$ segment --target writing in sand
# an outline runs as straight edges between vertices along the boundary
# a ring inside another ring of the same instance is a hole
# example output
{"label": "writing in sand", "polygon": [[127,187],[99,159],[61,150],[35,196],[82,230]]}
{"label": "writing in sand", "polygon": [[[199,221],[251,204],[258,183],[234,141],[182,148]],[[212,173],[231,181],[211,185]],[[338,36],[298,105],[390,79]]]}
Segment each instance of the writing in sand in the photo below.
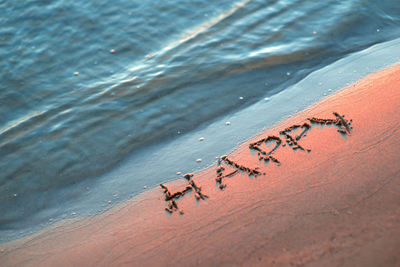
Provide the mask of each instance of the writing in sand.
{"label": "writing in sand", "polygon": [[[308,118],[306,123],[293,125],[279,132],[279,135],[268,136],[257,141],[249,144],[249,149],[256,152],[259,162],[272,163],[280,166],[281,162],[277,158],[273,156],[276,151],[281,148],[288,147],[294,150],[300,150],[310,153],[311,150],[304,147],[298,143],[302,138],[306,137],[307,132],[311,130],[313,125],[331,125],[337,128],[337,132],[343,135],[350,135],[352,128],[352,120],[346,120],[344,115],[340,115],[333,111],[334,119]],[[233,177],[241,172],[254,177],[267,174],[259,167],[252,168],[235,162],[225,155],[218,158],[216,170],[216,182],[220,190],[224,190],[226,187],[225,179]],[[209,197],[203,192],[201,186],[198,186],[193,179],[194,174],[190,173],[184,175],[184,179],[187,181],[187,185],[183,190],[172,193],[166,185],[160,184],[164,194],[167,204],[166,211],[171,214],[177,211],[183,215],[183,210],[178,207],[177,201],[185,196],[188,192],[193,192],[197,201],[205,200]],[[272,144],[272,149],[265,151],[262,147],[263,144],[268,145]],[[297,135],[293,134],[299,129],[302,131]],[[230,172],[226,173],[228,169]]]}

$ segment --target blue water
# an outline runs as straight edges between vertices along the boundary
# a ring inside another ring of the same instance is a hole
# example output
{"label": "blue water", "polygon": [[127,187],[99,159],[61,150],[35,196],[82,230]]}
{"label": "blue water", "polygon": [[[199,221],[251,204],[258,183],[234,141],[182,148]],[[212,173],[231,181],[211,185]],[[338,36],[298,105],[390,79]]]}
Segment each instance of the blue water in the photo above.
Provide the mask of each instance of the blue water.
{"label": "blue water", "polygon": [[208,1],[204,0],[188,1],[97,1],[93,0],[79,1],[54,0],[50,1],[0,1],[0,171],[0,231],[23,231],[41,214],[64,201],[60,195],[79,184],[96,184],[99,176],[112,170],[137,151],[145,151],[148,146],[167,143],[207,125],[227,114],[232,114],[253,104],[262,98],[272,96],[296,83],[312,72],[320,69],[339,59],[376,44],[400,37],[400,3],[396,0],[300,1],[261,1],[241,0]]}

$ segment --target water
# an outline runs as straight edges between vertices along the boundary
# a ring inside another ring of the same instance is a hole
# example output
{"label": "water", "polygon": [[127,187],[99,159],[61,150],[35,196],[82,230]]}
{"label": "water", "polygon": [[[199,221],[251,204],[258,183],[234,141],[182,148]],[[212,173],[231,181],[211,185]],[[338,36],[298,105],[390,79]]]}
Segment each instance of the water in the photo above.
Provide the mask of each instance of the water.
{"label": "water", "polygon": [[[99,182],[99,177],[121,165],[130,156],[144,156],[149,147],[169,143],[212,123],[219,118],[250,106],[262,98],[276,95],[313,72],[339,59],[378,43],[394,39],[400,36],[400,5],[397,0],[369,1],[362,0],[336,1],[232,1],[142,1],[76,1],[55,0],[51,1],[0,1],[0,62],[1,76],[0,99],[0,241],[2,232],[24,233],[32,225],[49,219],[48,210],[54,210],[68,199],[79,198],[88,193],[84,190],[74,190],[80,187],[87,188]],[[123,178],[115,176],[109,184],[118,184]],[[144,181],[149,177],[134,177],[130,180]],[[137,193],[139,185],[134,183],[131,192]],[[55,212],[51,216],[63,216],[64,212]],[[166,162],[175,160],[167,157]]]}

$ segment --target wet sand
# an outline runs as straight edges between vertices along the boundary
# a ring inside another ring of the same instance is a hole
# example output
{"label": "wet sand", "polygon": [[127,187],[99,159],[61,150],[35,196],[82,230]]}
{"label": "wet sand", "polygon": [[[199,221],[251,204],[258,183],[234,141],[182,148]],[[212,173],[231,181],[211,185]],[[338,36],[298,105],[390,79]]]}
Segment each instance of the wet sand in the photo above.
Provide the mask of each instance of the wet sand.
{"label": "wet sand", "polygon": [[[224,179],[225,189],[220,191],[216,182],[216,165],[195,175],[191,178],[209,198],[197,201],[193,192],[189,192],[176,202],[183,215],[178,212],[168,213],[165,209],[168,204],[161,188],[154,188],[101,215],[58,223],[30,237],[1,245],[0,266],[159,266],[175,265],[182,266],[233,266],[237,265],[256,266],[290,266],[295,265],[320,266],[397,266],[400,262],[400,63],[385,70],[375,73],[304,110],[238,147],[228,158],[251,169],[258,167],[267,174],[254,177],[242,172]],[[302,147],[311,151],[294,150],[283,143],[272,155],[281,162],[280,166],[271,161],[266,165],[258,160],[257,154],[249,149],[249,144],[269,136],[278,136],[285,141],[279,132],[292,125],[305,123],[309,117],[335,119],[334,111],[353,120],[351,135],[344,135],[337,132],[337,127],[312,124],[312,128],[298,142]],[[188,184],[184,178],[165,185],[173,192],[185,189]],[[225,174],[234,170],[226,166]]]}

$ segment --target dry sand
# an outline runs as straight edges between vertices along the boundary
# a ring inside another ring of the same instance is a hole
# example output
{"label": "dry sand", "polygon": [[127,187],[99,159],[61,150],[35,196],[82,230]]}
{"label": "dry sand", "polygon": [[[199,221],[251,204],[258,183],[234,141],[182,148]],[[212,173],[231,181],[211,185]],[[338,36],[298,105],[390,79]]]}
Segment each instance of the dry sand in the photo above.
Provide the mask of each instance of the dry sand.
{"label": "dry sand", "polygon": [[[169,216],[164,209],[167,204],[160,188],[155,188],[101,215],[59,223],[30,237],[3,245],[4,252],[0,252],[0,266],[168,266],[172,265],[231,266],[239,265],[252,266],[288,266],[295,265],[318,266],[400,266],[400,64],[371,75],[288,119],[242,145],[228,157],[240,163],[253,168],[259,165],[267,173],[256,178],[241,173],[225,181],[227,186],[223,192],[217,188],[215,166],[195,175],[193,179],[210,198],[205,201],[196,201],[193,194],[188,194],[176,203],[185,211],[184,216],[176,212]],[[314,127],[299,142],[303,147],[311,149],[311,153],[280,147],[273,155],[281,161],[281,166],[271,163],[266,168],[248,148],[249,143],[270,135],[279,135],[279,131],[291,125],[304,123],[308,117],[333,118],[333,110],[353,120],[353,132],[348,136],[340,135],[335,127]],[[186,181],[182,179],[167,185],[172,190],[185,189]]]}

